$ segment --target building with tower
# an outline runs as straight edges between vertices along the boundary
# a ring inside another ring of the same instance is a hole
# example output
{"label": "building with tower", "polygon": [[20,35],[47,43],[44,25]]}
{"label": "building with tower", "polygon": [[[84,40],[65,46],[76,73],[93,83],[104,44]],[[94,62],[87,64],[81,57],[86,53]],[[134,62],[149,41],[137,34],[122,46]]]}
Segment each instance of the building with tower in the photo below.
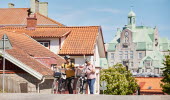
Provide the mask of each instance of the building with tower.
{"label": "building with tower", "polygon": [[136,23],[136,14],[131,10],[128,15],[128,24],[126,25],[121,29],[118,28],[115,36],[112,41],[107,44],[107,57],[109,65],[110,66],[112,66],[118,63],[120,63],[124,65],[130,70],[133,72],[138,73],[145,73],[160,74],[162,73],[161,68],[165,66],[161,63],[163,63],[164,55],[167,55],[170,48],[170,40],[167,39],[169,38],[163,38],[159,37],[158,27],[157,29],[157,27],[151,28],[153,27],[143,26],[137,26]]}

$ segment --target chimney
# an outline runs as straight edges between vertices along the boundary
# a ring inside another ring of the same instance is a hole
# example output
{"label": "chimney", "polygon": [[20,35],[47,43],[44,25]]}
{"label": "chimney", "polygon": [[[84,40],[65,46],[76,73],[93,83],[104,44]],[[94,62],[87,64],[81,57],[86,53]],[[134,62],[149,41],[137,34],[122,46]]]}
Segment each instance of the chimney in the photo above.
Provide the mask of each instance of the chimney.
{"label": "chimney", "polygon": [[45,16],[48,16],[48,2],[39,2],[39,13]]}
{"label": "chimney", "polygon": [[30,0],[31,12],[34,13],[39,12],[39,0]]}
{"label": "chimney", "polygon": [[33,15],[28,16],[27,20],[27,24],[26,28],[30,30],[34,30],[36,28],[37,24],[37,19],[35,14],[31,14]]}
{"label": "chimney", "polygon": [[8,8],[14,8],[15,5],[12,3],[8,3]]}

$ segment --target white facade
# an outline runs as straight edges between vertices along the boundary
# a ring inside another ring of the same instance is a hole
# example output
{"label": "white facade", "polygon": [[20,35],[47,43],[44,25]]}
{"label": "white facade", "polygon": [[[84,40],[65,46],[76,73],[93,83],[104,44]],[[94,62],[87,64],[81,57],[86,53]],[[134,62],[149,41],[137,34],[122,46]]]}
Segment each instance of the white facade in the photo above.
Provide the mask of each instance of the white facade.
{"label": "white facade", "polygon": [[51,51],[56,54],[58,54],[59,50],[59,38],[35,38],[36,41],[49,41],[50,43],[50,48],[49,46],[50,50]]}

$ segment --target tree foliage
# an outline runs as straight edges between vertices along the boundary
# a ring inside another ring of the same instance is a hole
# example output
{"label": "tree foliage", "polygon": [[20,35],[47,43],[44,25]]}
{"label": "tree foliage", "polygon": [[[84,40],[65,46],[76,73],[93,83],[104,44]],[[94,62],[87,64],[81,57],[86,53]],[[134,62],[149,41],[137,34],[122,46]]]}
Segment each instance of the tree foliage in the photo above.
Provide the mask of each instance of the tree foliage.
{"label": "tree foliage", "polygon": [[100,82],[101,81],[106,81],[107,83],[107,90],[104,91],[104,94],[115,95],[127,95],[131,94],[135,92],[136,89],[137,91],[138,85],[134,77],[132,77],[132,73],[129,71],[127,71],[125,67],[121,64],[116,64],[116,65],[107,69],[105,69],[101,70]]}
{"label": "tree foliage", "polygon": [[163,92],[168,93],[166,94],[170,94],[170,55],[169,55],[165,56],[165,58],[164,63],[163,63],[165,67],[161,69],[163,69],[163,75],[161,76],[165,77],[161,80],[163,83],[164,84],[161,84],[162,89],[163,87]]}

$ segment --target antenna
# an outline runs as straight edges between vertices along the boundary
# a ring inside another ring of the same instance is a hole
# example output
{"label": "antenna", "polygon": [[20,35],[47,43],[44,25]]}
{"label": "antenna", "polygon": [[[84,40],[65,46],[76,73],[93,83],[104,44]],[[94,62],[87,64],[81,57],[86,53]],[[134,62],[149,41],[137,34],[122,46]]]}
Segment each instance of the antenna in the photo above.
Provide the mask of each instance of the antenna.
{"label": "antenna", "polygon": [[132,12],[134,6],[133,5],[133,0],[130,0],[130,4],[131,6],[130,7]]}
{"label": "antenna", "polygon": [[131,12],[134,6],[132,5],[130,6],[131,10]]}

